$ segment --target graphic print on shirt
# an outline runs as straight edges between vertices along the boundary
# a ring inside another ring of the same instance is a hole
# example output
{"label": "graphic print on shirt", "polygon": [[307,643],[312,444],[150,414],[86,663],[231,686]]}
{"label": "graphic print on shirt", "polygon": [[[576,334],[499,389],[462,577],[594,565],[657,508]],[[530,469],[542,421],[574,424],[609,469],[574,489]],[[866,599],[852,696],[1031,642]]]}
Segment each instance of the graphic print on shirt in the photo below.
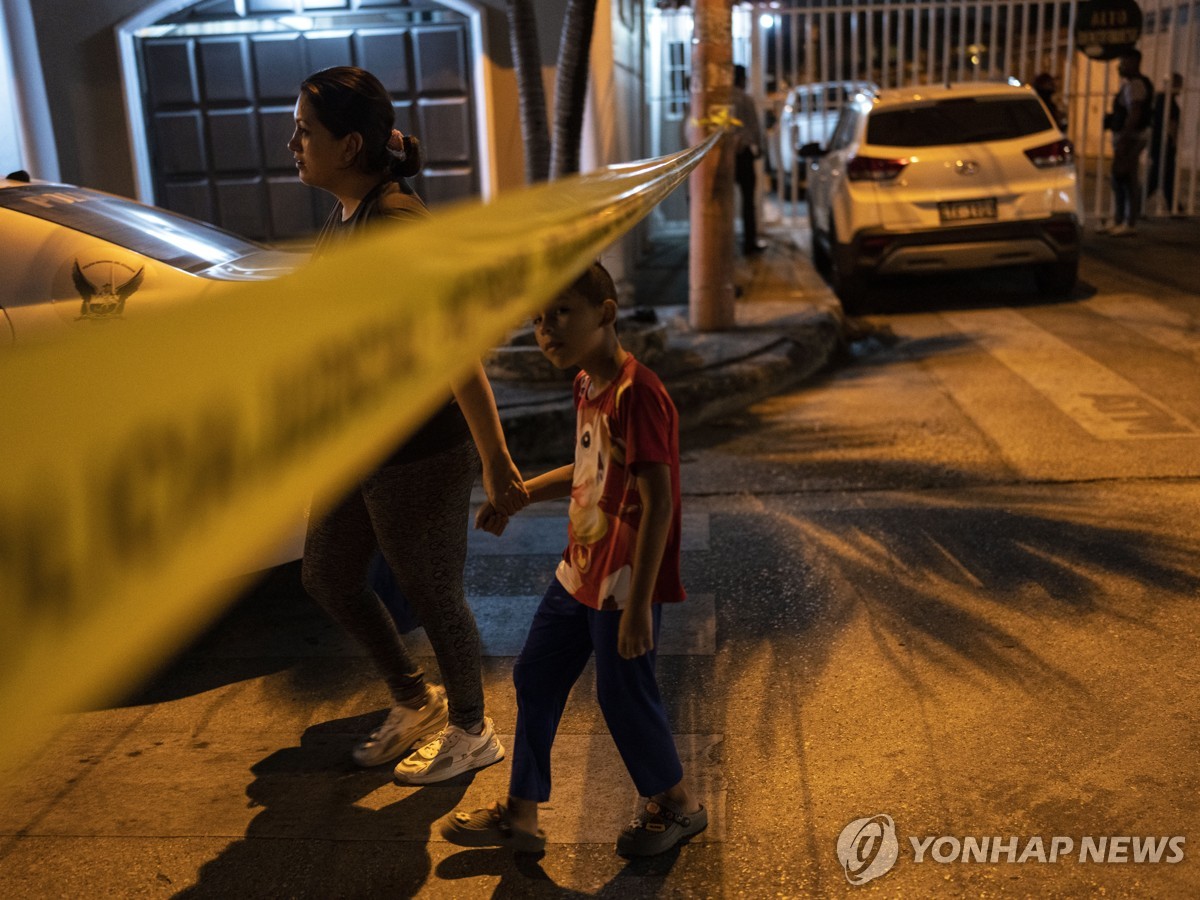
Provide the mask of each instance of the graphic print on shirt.
{"label": "graphic print on shirt", "polygon": [[[605,494],[606,479],[615,474],[622,478],[624,473],[624,442],[612,437],[609,418],[596,408],[584,408],[579,412],[573,481],[568,514],[568,556],[559,565],[557,575],[564,587],[581,602],[598,609],[612,610],[624,608],[629,596],[631,566],[625,561],[632,558],[635,531],[612,510],[606,510],[601,501]],[[614,561],[624,562],[614,571],[604,570]]]}

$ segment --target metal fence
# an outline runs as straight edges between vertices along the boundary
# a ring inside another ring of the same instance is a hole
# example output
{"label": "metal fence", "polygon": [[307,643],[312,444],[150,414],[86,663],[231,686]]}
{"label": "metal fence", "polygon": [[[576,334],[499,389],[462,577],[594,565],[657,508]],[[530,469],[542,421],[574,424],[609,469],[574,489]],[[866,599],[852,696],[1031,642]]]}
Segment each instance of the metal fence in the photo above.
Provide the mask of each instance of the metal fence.
{"label": "metal fence", "polygon": [[[834,0],[795,0],[796,6],[785,7],[778,2],[756,2],[751,22],[752,86],[770,123],[767,161],[785,218],[796,218],[802,187],[800,164],[789,144],[794,140],[779,124],[791,96],[790,114],[798,132],[819,143],[828,138],[836,116],[836,105],[814,96],[814,85],[828,86],[821,97],[838,97],[834,87],[869,81],[883,88],[961,81],[1017,79],[1028,84],[1040,75],[1054,79],[1056,104],[1066,119],[1066,133],[1076,146],[1087,214],[1098,221],[1107,217],[1111,198],[1108,174],[1112,145],[1101,124],[1119,85],[1115,62],[1096,62],[1078,52],[1073,39],[1079,1],[1031,2],[1020,0],[863,0],[851,3]],[[1143,54],[1142,70],[1161,92],[1170,89],[1172,73],[1182,75],[1182,89],[1171,95],[1180,108],[1175,158],[1169,159],[1169,142],[1159,142],[1158,171],[1173,173],[1175,211],[1164,200],[1165,174],[1156,193],[1142,204],[1145,215],[1196,214],[1200,187],[1200,0],[1142,0],[1144,27],[1138,46]],[[1141,168],[1144,194],[1151,161],[1147,156]]]}

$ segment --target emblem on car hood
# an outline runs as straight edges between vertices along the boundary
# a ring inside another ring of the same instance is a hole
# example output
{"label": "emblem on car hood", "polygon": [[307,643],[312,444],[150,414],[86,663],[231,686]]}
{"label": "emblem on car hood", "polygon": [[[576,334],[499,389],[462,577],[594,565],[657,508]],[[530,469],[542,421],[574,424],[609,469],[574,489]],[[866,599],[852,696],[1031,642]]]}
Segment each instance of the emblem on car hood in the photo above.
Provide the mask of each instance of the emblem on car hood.
{"label": "emblem on car hood", "polygon": [[975,175],[979,169],[979,165],[977,161],[971,160],[957,160],[955,166],[957,174],[966,176]]}
{"label": "emblem on car hood", "polygon": [[81,267],[77,258],[71,271],[74,284],[82,299],[79,319],[118,318],[122,315],[126,300],[137,291],[144,277],[144,266],[135,272],[129,265],[113,260],[100,260],[89,263]]}

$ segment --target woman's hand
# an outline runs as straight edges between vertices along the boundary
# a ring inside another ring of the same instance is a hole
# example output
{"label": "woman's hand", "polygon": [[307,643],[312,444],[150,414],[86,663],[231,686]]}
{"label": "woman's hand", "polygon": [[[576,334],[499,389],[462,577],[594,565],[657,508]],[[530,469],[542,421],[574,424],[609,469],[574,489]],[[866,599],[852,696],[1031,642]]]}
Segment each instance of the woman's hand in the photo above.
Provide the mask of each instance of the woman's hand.
{"label": "woman's hand", "polygon": [[529,503],[529,495],[519,471],[507,453],[498,454],[489,462],[485,461],[483,467],[483,484],[490,504],[497,512],[506,517],[516,514]]}

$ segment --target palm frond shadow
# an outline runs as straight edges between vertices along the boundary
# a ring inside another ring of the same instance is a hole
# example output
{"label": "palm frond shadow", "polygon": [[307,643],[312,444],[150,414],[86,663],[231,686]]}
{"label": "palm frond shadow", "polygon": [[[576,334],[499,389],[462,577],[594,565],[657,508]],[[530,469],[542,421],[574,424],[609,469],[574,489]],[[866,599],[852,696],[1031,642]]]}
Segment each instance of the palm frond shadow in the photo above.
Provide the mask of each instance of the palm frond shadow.
{"label": "palm frond shadow", "polygon": [[689,434],[683,442],[683,480],[687,491],[697,492],[696,485],[713,486],[720,493],[736,492],[754,494],[790,493],[795,494],[825,491],[948,489],[991,485],[1012,480],[1012,474],[986,461],[943,464],[936,459],[936,448],[926,450],[923,457],[909,458],[897,452],[895,437],[879,427],[831,427],[819,421],[777,418],[770,405],[759,405],[734,417],[715,422],[698,434]]}
{"label": "palm frond shadow", "polygon": [[778,556],[781,562],[774,572],[761,571],[739,581],[739,612],[722,620],[722,634],[726,639],[753,641],[763,627],[777,635],[808,638],[808,654],[825,655],[812,641],[832,640],[837,629],[865,606],[880,649],[901,678],[912,678],[909,655],[968,681],[1001,681],[1034,692],[1052,685],[1082,691],[1068,661],[1052,660],[1039,653],[1025,636],[1038,634],[1037,623],[1098,615],[1142,628],[1156,596],[1193,596],[1200,590],[1200,577],[1195,562],[1200,545],[1163,536],[1139,526],[1093,520],[1085,510],[1061,506],[1012,508],[1011,498],[996,490],[967,504],[917,497],[882,508],[847,508],[800,514],[777,508],[773,521],[759,515],[723,525],[718,532],[730,536],[729,558]]}

